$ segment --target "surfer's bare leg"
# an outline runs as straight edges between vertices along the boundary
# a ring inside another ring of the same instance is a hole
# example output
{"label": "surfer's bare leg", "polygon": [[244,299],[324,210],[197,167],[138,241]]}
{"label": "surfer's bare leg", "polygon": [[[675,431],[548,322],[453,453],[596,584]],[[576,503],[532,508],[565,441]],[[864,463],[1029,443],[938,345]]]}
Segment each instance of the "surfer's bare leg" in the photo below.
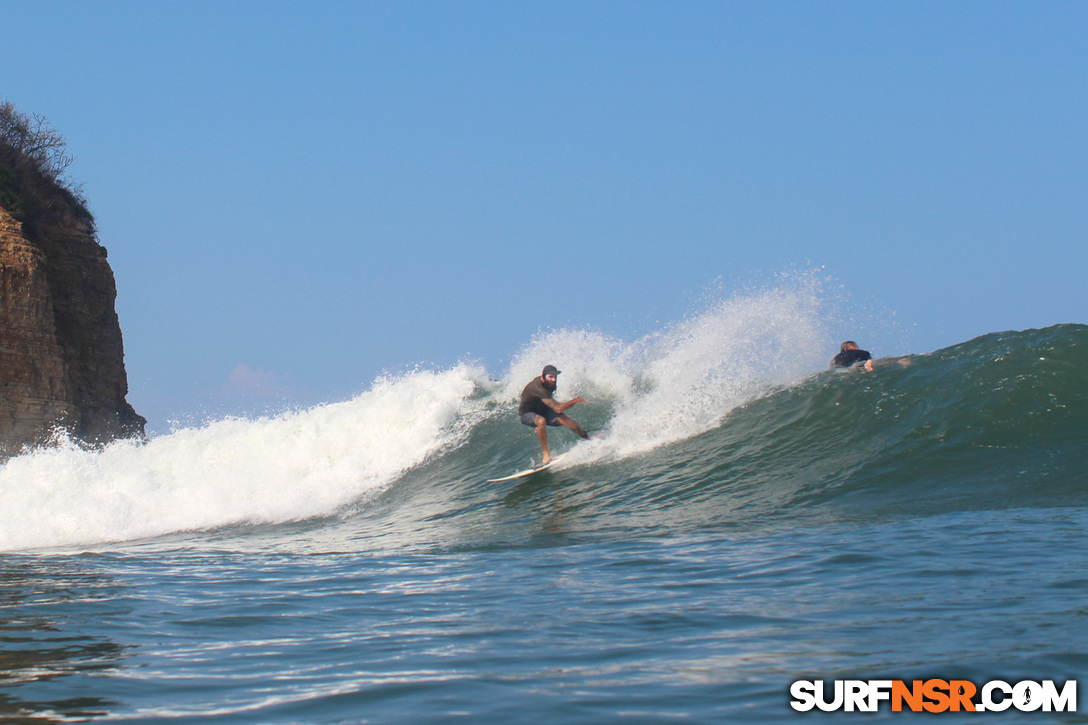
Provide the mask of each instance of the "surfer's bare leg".
{"label": "surfer's bare leg", "polygon": [[546,420],[542,415],[537,415],[534,420],[538,438],[542,447],[544,456],[542,465],[551,462],[551,457],[547,441],[548,437],[546,427]]}
{"label": "surfer's bare leg", "polygon": [[571,430],[584,439],[588,439],[589,435],[585,432],[575,420],[564,414],[560,414],[557,419],[559,423]]}

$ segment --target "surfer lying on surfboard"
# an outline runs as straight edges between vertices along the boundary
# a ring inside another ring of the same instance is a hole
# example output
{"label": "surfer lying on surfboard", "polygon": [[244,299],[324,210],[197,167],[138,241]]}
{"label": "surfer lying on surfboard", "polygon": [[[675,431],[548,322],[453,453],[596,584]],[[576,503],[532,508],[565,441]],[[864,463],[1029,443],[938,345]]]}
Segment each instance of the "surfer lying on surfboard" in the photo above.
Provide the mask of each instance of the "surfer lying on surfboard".
{"label": "surfer lying on surfboard", "polygon": [[835,368],[854,368],[872,372],[874,368],[874,364],[870,352],[865,350],[861,350],[856,342],[849,340],[842,343],[840,349],[840,353],[835,356],[830,363],[830,367]]}
{"label": "surfer lying on surfboard", "polygon": [[543,451],[543,464],[547,464],[551,461],[546,426],[565,426],[584,439],[589,438],[588,434],[569,416],[565,415],[565,411],[577,404],[587,402],[579,396],[561,404],[553,398],[557,385],[557,376],[561,372],[552,365],[546,365],[543,370],[541,376],[532,380],[523,390],[519,407],[519,415],[522,423],[535,428]]}

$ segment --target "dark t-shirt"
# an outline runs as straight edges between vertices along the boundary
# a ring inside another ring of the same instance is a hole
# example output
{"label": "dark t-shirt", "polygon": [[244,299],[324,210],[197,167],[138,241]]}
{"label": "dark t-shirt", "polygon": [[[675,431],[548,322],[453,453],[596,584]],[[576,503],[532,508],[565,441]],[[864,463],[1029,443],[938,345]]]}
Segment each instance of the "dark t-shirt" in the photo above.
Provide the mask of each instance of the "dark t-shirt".
{"label": "dark t-shirt", "polygon": [[854,349],[841,352],[834,357],[831,363],[831,367],[839,367],[846,368],[871,359],[871,353],[865,350]]}
{"label": "dark t-shirt", "polygon": [[520,415],[530,412],[542,415],[546,415],[553,411],[541,401],[545,399],[553,399],[554,388],[549,388],[539,376],[529,383],[523,390],[518,411]]}

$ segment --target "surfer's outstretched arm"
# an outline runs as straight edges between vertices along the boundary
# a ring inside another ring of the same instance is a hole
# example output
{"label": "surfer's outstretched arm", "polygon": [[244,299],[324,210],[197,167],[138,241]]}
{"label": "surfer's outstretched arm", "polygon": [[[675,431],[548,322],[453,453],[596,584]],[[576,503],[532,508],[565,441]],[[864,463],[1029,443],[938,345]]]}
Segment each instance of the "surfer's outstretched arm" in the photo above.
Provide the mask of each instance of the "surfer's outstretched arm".
{"label": "surfer's outstretched arm", "polygon": [[561,403],[552,399],[546,399],[542,401],[548,407],[557,413],[562,414],[575,405],[586,402],[584,398],[580,397],[576,397],[568,401]]}

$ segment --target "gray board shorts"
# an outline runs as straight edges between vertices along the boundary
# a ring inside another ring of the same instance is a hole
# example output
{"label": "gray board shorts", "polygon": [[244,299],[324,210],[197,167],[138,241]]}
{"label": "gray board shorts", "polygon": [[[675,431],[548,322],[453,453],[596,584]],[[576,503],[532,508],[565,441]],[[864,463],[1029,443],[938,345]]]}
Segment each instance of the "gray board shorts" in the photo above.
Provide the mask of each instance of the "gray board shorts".
{"label": "gray board shorts", "polygon": [[[540,413],[545,419],[548,426],[556,426],[560,425],[558,421],[560,414],[548,409],[547,413]],[[535,419],[537,413],[531,412],[527,412],[521,415],[520,419],[523,424],[534,427],[536,426]]]}

